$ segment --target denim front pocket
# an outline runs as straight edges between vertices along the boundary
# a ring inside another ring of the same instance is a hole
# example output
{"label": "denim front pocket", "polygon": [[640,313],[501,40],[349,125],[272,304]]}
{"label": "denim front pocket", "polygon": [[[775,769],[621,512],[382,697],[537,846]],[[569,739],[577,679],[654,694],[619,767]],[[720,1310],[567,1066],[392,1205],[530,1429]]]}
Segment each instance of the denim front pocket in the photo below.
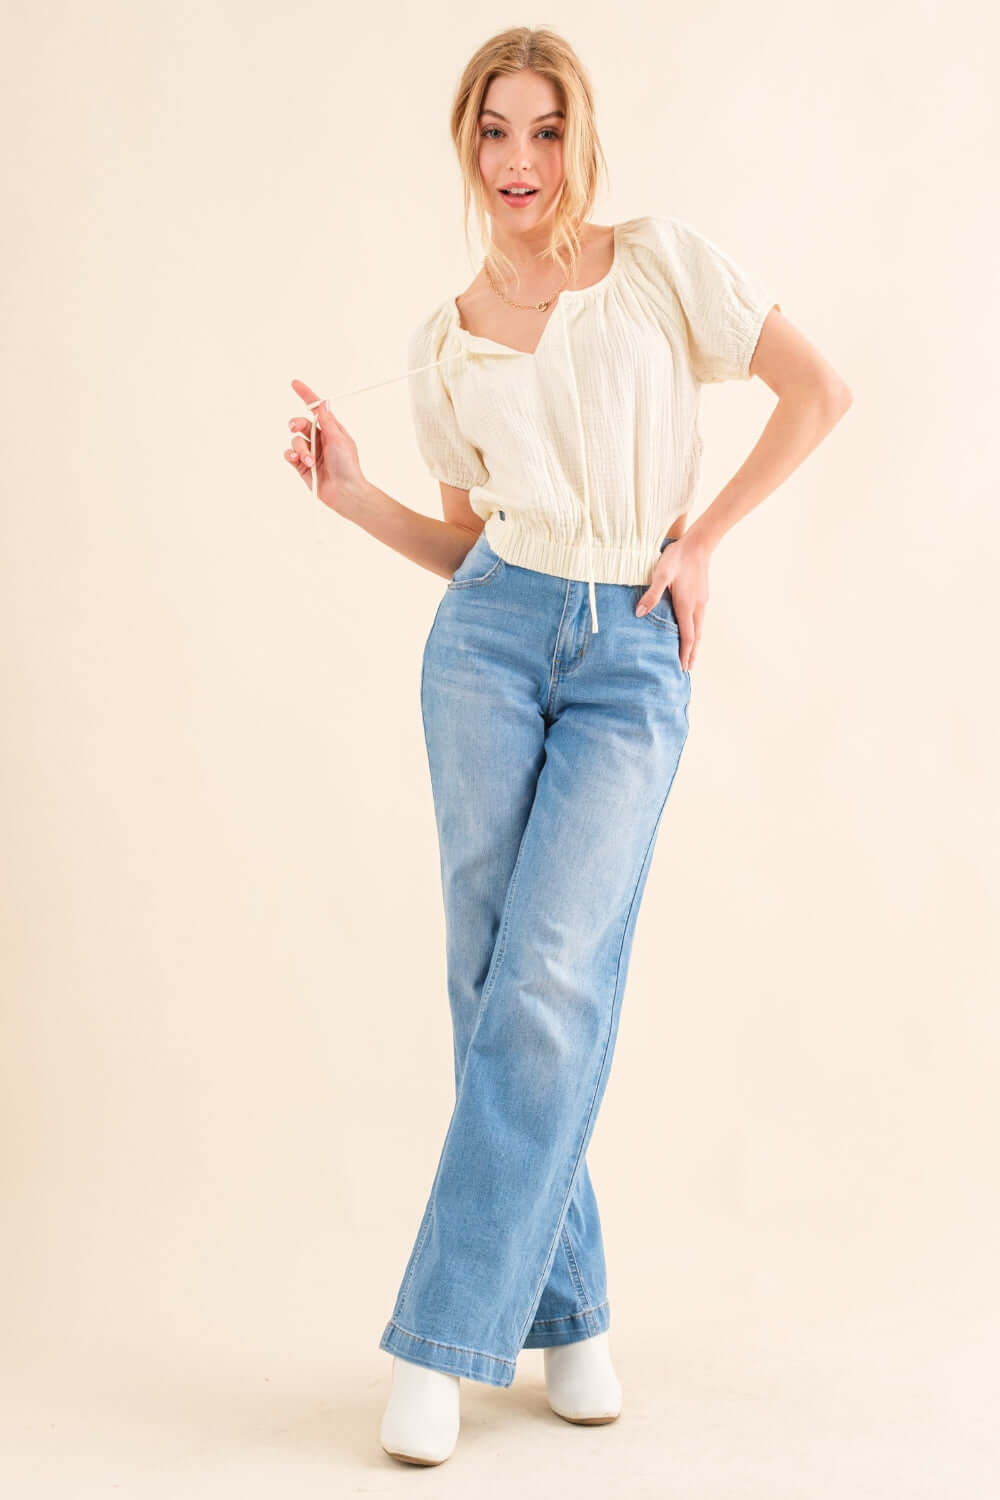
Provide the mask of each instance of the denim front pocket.
{"label": "denim front pocket", "polygon": [[[644,618],[676,635],[679,635],[679,626],[673,608],[669,588],[665,588],[661,597],[653,607],[649,610]],[[640,589],[640,593],[645,591]]]}
{"label": "denim front pocket", "polygon": [[453,589],[482,585],[498,575],[504,567],[504,561],[491,548],[483,535],[481,534],[449,581],[447,587]]}
{"label": "denim front pocket", "polygon": [[[669,587],[665,587],[661,597],[643,618],[649,619],[659,626],[674,634],[679,636],[679,626],[673,608]],[[660,549],[661,554],[668,545],[679,539],[675,537],[666,537],[662,543]],[[642,588],[638,592],[640,596],[646,590]]]}

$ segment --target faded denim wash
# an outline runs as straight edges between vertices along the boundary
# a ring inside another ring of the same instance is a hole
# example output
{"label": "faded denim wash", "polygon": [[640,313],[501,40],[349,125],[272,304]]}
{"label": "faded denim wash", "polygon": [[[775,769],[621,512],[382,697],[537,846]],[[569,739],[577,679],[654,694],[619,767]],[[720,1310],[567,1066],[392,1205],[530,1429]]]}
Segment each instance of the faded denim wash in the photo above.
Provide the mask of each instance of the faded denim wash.
{"label": "faded denim wash", "polygon": [[633,613],[645,585],[597,584],[600,630],[591,632],[587,584],[506,563],[481,535],[446,586],[424,648],[421,704],[438,835],[446,931],[447,980],[454,1039],[455,1102],[428,1200],[380,1348],[420,1364],[501,1387],[512,1384],[519,1350],[575,1342],[609,1328],[610,1312],[600,1218],[585,1155],[609,1077],[636,920],[660,823],[687,736],[690,675],[680,664],[678,628],[668,591],[645,617]]}

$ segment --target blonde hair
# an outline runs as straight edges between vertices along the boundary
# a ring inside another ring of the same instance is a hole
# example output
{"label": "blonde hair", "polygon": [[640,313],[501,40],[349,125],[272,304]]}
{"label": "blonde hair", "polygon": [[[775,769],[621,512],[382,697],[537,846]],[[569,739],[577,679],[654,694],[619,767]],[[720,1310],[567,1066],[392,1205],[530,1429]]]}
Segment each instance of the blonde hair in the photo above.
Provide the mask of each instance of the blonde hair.
{"label": "blonde hair", "polygon": [[487,248],[486,261],[513,274],[515,286],[519,279],[515,266],[491,240],[478,162],[479,119],[488,87],[494,77],[513,74],[527,68],[552,81],[565,114],[563,134],[563,184],[547,249],[561,270],[573,276],[581,248],[579,229],[594,204],[600,171],[608,172],[597,132],[592,87],[585,69],[568,42],[549,28],[512,27],[494,36],[480,46],[464,68],[451,110],[450,133],[458,155],[464,183],[464,219],[467,247],[469,243],[469,210],[474,203],[480,239]]}

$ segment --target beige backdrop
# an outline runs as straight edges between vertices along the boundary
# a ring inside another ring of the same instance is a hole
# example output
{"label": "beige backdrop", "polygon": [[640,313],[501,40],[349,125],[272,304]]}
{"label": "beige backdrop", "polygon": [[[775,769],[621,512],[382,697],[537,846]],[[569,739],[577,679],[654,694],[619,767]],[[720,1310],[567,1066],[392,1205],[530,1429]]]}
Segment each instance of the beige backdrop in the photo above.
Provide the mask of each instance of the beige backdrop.
{"label": "beige backdrop", "polygon": [[[754,273],[850,383],[855,405],[822,448],[719,546],[691,702],[691,731],[646,889],[613,1073],[589,1155],[606,1229],[614,1350],[628,1409],[610,1428],[572,1429],[545,1406],[540,1351],[525,1351],[510,1391],[464,1381],[460,1450],[429,1482],[442,1494],[675,1496],[706,1500],[862,1495],[980,1499],[995,1474],[998,1015],[995,982],[998,541],[995,16],[985,4],[810,7],[555,3],[540,17],[475,5],[221,5],[67,5],[8,13],[2,99],[5,158],[3,929],[3,1487],[23,1498],[389,1495],[415,1478],[377,1446],[391,1362],[378,1348],[449,1122],[452,1080],[436,846],[418,703],[420,656],[444,583],[318,507],[282,458],[297,377],[328,394],[402,373],[409,328],[472,277],[447,122],[454,84],[473,49],[505,24],[549,24],[566,33],[592,72],[612,182],[595,222],[663,212],[691,221]],[[438,487],[420,465],[402,380],[338,404],[370,479],[413,508],[439,515]],[[705,390],[703,506],[753,445],[775,398],[757,380]]]}

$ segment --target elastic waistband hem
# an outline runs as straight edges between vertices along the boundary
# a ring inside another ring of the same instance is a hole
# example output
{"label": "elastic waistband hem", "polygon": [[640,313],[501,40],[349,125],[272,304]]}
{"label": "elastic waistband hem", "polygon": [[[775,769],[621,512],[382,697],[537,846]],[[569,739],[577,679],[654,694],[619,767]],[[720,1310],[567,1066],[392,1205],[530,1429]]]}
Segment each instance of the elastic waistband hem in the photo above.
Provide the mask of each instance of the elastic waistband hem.
{"label": "elastic waistband hem", "polygon": [[[559,577],[582,581],[590,580],[589,553],[586,540],[563,542],[548,540],[520,529],[511,515],[502,520],[498,512],[493,512],[485,523],[484,534],[492,549],[506,562]],[[659,556],[664,533],[647,543],[630,546],[609,546],[594,539],[592,549],[594,582],[646,586]]]}

